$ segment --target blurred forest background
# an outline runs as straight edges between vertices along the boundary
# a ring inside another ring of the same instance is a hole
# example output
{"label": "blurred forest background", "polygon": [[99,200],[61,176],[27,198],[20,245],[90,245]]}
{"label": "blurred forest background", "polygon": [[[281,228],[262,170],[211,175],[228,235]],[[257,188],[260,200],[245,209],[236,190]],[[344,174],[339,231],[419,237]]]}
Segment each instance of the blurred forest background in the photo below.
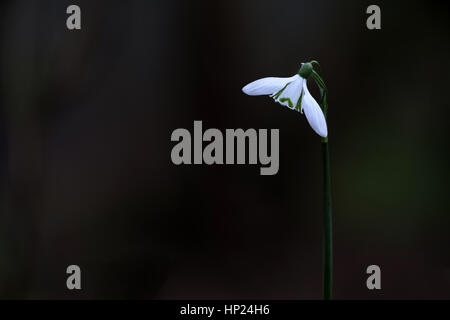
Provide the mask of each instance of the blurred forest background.
{"label": "blurred forest background", "polygon": [[[200,298],[321,299],[321,247],[322,223],[320,138],[308,127],[305,117],[273,103],[270,98],[245,96],[240,90],[246,83],[265,76],[290,76],[296,73],[302,61],[319,60],[329,91],[329,130],[333,192],[336,299],[450,299],[450,267],[449,156],[448,121],[450,105],[447,95],[450,76],[450,12],[448,2],[422,1],[243,0],[94,1],[1,1],[0,172],[0,298],[88,298],[196,299]],[[280,170],[276,176],[259,176],[259,166],[174,166],[170,160],[171,134],[177,127],[192,130],[194,120],[202,120],[204,128],[280,128]],[[82,7],[82,30],[69,32],[66,27],[66,7],[72,3]],[[76,264],[82,268],[82,291],[66,290],[66,266]],[[373,263],[382,267],[382,290],[369,291],[366,287],[366,268]],[[382,30],[370,31],[366,28],[366,7],[371,4],[380,5]],[[319,91],[310,86],[316,98]]]}

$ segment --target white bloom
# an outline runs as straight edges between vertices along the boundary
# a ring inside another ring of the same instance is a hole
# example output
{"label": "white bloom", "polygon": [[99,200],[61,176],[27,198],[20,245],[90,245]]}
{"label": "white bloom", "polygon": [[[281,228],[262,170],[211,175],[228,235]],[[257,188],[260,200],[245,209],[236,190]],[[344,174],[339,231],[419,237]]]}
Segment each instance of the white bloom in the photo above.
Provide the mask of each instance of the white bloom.
{"label": "white bloom", "polygon": [[282,78],[270,77],[257,80],[248,84],[242,89],[245,94],[253,96],[258,95],[269,95],[274,98],[275,101],[291,109],[304,113],[312,129],[319,135],[323,137],[327,137],[327,126],[324,114],[319,105],[309,92],[306,79],[303,78],[297,74],[288,78]]}

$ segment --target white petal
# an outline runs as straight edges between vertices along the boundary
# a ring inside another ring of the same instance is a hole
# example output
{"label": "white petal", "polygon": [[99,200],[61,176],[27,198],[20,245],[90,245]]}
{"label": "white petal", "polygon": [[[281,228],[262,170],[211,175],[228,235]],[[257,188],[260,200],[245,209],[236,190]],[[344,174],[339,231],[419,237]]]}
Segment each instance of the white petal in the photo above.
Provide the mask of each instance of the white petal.
{"label": "white petal", "polygon": [[305,80],[303,86],[304,95],[302,99],[302,110],[304,110],[305,115],[310,125],[315,132],[319,135],[323,137],[327,137],[327,126],[326,122],[325,117],[322,110],[319,105],[309,92]]}
{"label": "white petal", "polygon": [[294,76],[286,78],[269,77],[260,79],[252,82],[243,87],[242,90],[245,94],[253,96],[256,95],[268,95],[273,94],[285,87],[288,83],[293,81],[297,79],[298,75],[294,75]]}
{"label": "white petal", "polygon": [[[304,79],[299,76],[293,81],[293,82],[289,83],[279,97],[275,99],[279,103],[292,109],[294,109],[300,97],[301,92]],[[287,100],[283,101],[285,99],[289,99],[292,103],[292,107],[289,106],[289,102]]]}

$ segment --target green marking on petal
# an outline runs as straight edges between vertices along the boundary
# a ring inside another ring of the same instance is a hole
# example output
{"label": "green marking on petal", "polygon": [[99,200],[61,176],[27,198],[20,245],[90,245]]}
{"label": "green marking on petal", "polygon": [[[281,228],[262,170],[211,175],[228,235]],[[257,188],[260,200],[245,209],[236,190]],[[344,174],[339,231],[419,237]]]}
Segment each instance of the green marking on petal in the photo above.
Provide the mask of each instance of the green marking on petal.
{"label": "green marking on petal", "polygon": [[278,98],[286,88],[291,82],[288,83],[280,90],[275,94],[271,96],[275,99],[279,99]]}
{"label": "green marking on petal", "polygon": [[303,94],[304,94],[303,89],[302,91],[296,105],[295,110],[299,112],[301,112],[301,105]]}
{"label": "green marking on petal", "polygon": [[286,102],[286,101],[288,102],[288,106],[292,109],[294,107],[292,102],[290,98],[285,98],[285,97],[278,100],[281,102]]}

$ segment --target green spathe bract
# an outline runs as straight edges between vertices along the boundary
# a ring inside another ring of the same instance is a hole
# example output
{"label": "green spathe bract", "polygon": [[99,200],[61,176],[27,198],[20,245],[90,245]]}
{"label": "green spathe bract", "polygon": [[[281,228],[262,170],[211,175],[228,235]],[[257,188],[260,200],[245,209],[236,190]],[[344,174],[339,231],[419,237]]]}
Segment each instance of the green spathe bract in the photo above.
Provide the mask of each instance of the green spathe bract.
{"label": "green spathe bract", "polygon": [[298,73],[302,78],[307,79],[310,75],[313,70],[313,68],[312,63],[308,62],[309,63],[303,63]]}

